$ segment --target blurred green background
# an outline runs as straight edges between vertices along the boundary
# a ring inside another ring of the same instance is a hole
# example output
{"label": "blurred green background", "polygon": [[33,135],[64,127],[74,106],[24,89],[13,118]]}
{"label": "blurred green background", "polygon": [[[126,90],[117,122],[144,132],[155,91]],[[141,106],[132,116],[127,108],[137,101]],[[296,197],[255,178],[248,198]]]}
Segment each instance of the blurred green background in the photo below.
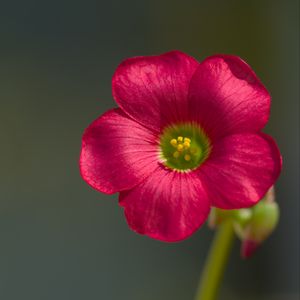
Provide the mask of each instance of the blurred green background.
{"label": "blurred green background", "polygon": [[137,235],[128,228],[121,209],[117,202],[117,195],[108,196],[95,192],[79,177],[78,162],[82,132],[89,123],[115,104],[111,95],[111,77],[117,65],[125,58],[138,55],[152,55],[176,49],[186,52],[200,60],[215,53],[225,53],[239,55],[251,65],[272,94],[273,100],[271,118],[265,131],[275,137],[283,154],[284,168],[277,185],[277,199],[281,208],[281,219],[278,229],[250,261],[242,261],[239,257],[239,242],[236,243],[226,272],[220,299],[231,300],[252,299],[296,300],[299,295],[299,52],[299,1],[240,1],[236,0],[216,1],[122,1],[13,0],[0,2],[1,35],[0,56],[1,183],[0,218],[0,299],[7,300],[70,300],[118,300],[191,300],[213,235],[205,226],[189,239],[180,243],[168,244]]}

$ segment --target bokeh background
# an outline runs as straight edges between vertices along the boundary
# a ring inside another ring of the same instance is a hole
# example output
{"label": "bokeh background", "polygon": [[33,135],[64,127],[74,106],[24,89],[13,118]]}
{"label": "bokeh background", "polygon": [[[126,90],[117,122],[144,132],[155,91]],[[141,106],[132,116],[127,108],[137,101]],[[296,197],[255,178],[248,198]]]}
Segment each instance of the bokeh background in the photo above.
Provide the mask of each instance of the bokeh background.
{"label": "bokeh background", "polygon": [[0,117],[0,146],[0,299],[7,300],[70,300],[118,300],[187,300],[193,298],[200,274],[213,234],[205,226],[189,239],[180,243],[168,244],[140,236],[129,230],[117,201],[117,195],[109,196],[98,193],[85,184],[79,175],[78,162],[82,132],[89,123],[115,104],[111,94],[111,77],[118,64],[125,58],[138,55],[152,55],[176,49],[186,52],[200,60],[215,53],[225,53],[239,55],[251,65],[272,94],[273,100],[271,118],[265,131],[275,137],[283,154],[284,168],[277,185],[277,199],[281,208],[281,219],[278,229],[251,260],[245,262],[239,258],[239,242],[235,244],[226,273],[220,296],[222,300],[255,299],[296,300],[299,296],[299,1],[240,1],[236,0],[208,1],[153,0],[149,1],[114,0],[110,1],[71,1],[11,0],[0,3],[0,98],[1,102]]}

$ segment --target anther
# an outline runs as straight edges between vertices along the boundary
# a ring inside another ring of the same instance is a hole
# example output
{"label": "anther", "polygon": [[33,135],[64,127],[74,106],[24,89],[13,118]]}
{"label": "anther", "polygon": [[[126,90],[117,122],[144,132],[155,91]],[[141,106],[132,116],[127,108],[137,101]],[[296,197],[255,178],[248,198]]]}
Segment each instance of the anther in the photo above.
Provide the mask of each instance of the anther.
{"label": "anther", "polygon": [[184,158],[186,161],[190,161],[191,160],[191,156],[189,154],[185,154],[184,157]]}
{"label": "anther", "polygon": [[184,147],[183,144],[179,144],[177,147],[178,152],[179,151],[182,151]]}
{"label": "anther", "polygon": [[186,141],[183,143],[184,148],[186,149],[190,148],[190,142]]}
{"label": "anther", "polygon": [[175,139],[171,139],[170,144],[174,147],[178,146],[177,145],[177,140]]}
{"label": "anther", "polygon": [[182,142],[183,141],[183,137],[182,136],[178,136],[177,140],[179,141],[177,142]]}

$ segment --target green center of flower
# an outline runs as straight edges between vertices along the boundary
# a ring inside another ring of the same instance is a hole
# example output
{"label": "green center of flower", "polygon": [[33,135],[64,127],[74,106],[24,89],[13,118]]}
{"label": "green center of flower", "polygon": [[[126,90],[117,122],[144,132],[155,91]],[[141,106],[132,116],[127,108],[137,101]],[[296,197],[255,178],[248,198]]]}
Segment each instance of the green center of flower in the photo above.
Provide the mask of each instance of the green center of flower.
{"label": "green center of flower", "polygon": [[173,125],[166,127],[160,137],[160,141],[161,157],[165,165],[170,168],[181,171],[185,171],[192,170],[198,167],[208,156],[211,150],[210,141],[204,132],[198,124],[194,123],[180,123],[182,124]]}

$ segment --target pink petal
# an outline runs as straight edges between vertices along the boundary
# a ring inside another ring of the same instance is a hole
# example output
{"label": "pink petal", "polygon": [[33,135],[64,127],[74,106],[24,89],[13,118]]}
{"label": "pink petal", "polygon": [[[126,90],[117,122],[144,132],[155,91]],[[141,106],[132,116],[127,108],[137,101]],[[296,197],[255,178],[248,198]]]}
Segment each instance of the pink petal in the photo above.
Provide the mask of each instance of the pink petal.
{"label": "pink petal", "polygon": [[117,69],[113,77],[113,94],[116,101],[120,107],[134,119],[148,127],[158,131],[168,123],[185,120],[188,118],[187,111],[187,97],[190,80],[199,64],[195,59],[179,51],[172,51],[161,55],[155,56],[137,57],[125,60]]}
{"label": "pink petal", "polygon": [[82,146],[80,160],[81,175],[86,182],[94,188],[102,192],[109,194],[128,189],[133,187],[150,175],[157,166],[158,162],[157,137],[152,132],[128,117],[119,109],[114,109],[107,112],[92,123],[86,130],[82,139]]}
{"label": "pink petal", "polygon": [[143,182],[131,190],[120,193],[120,203],[125,209],[125,213],[128,224],[135,231],[141,234],[145,234],[155,239],[171,242],[182,240],[188,237],[196,231],[204,222],[207,218],[209,213],[210,207],[206,192],[199,179],[195,173],[188,173],[172,171],[161,166],[150,176]]}
{"label": "pink petal", "polygon": [[275,182],[279,175],[281,170],[281,155],[275,143],[272,138],[262,133],[258,134],[244,133],[246,134],[235,134],[224,138],[214,143],[212,153],[205,163],[196,171],[199,175],[202,181],[206,184],[211,201],[213,206],[225,209],[234,209],[250,207],[258,202]]}
{"label": "pink petal", "polygon": [[229,134],[250,131],[257,131],[263,128],[266,124],[268,120],[270,109],[270,96],[268,92],[248,65],[238,57],[226,55],[211,56],[205,60],[200,64],[191,81],[189,94],[190,104],[190,110],[192,118],[202,124],[208,134],[212,139]]}

